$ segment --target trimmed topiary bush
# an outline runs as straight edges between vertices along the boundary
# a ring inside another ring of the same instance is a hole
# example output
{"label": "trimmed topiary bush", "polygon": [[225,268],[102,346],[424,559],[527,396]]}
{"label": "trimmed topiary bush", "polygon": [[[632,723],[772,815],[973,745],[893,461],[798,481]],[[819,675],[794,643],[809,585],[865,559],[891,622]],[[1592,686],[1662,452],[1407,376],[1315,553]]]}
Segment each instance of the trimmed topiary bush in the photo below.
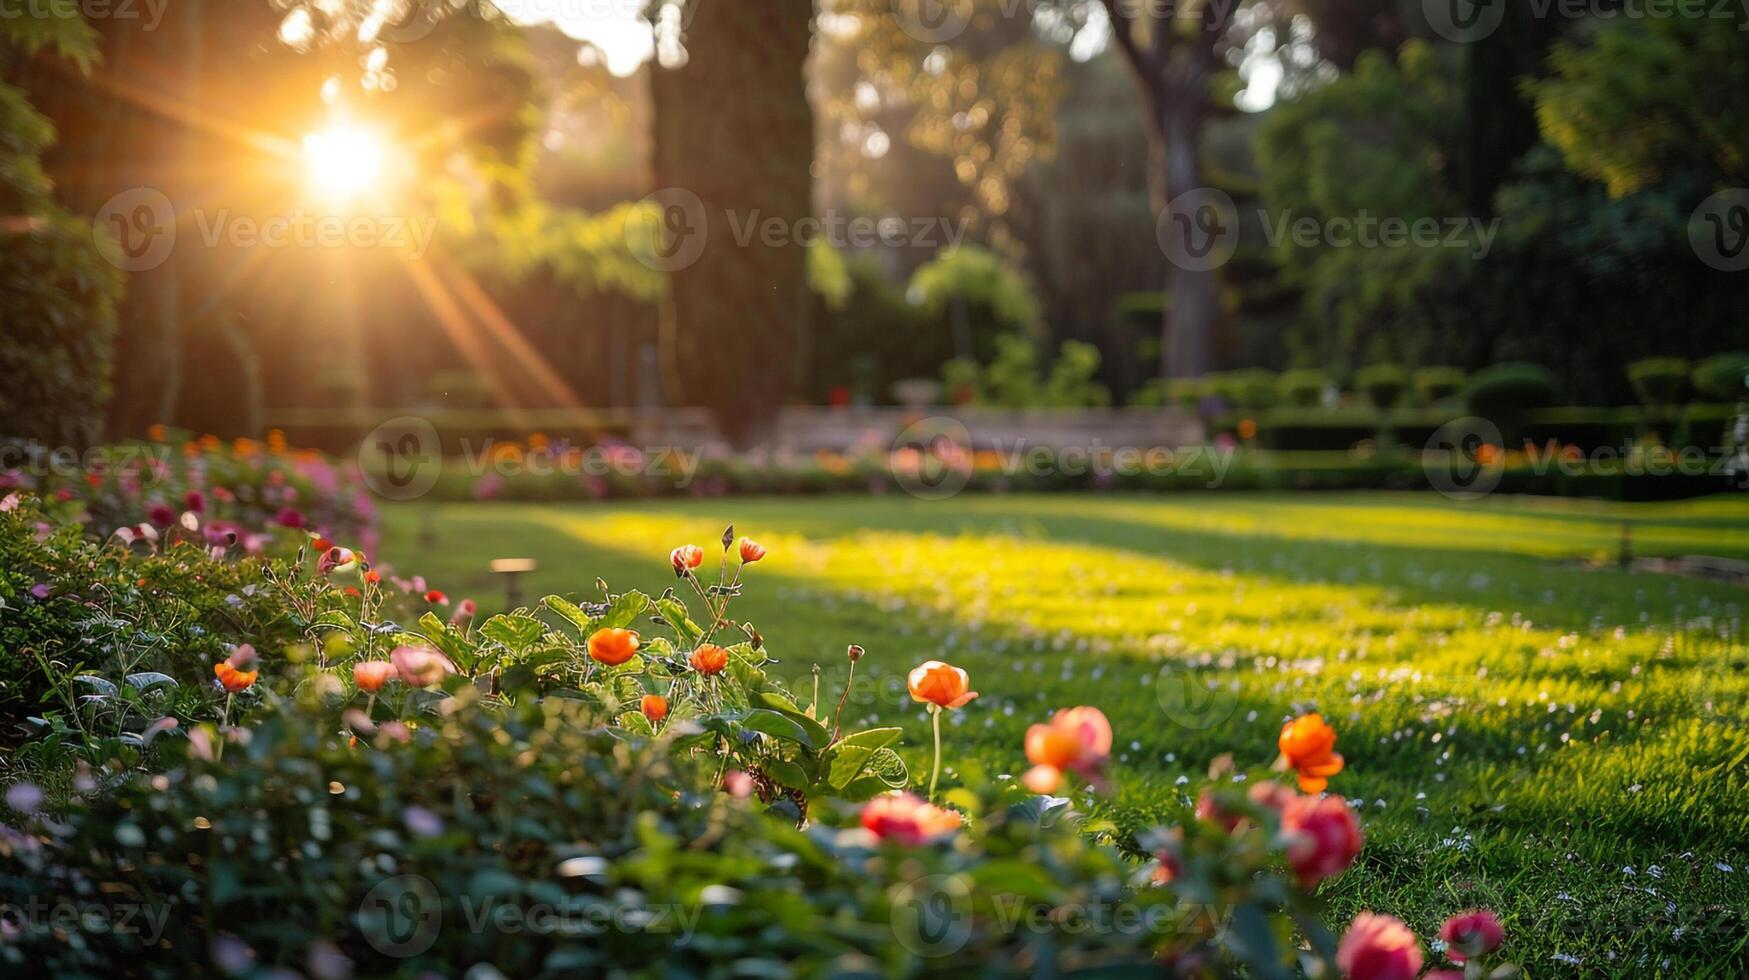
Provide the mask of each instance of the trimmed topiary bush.
{"label": "trimmed topiary bush", "polygon": [[1556,397],[1556,387],[1552,377],[1547,370],[1538,365],[1526,362],[1507,362],[1489,367],[1471,377],[1465,395],[1470,414],[1492,421],[1500,430],[1507,446],[1516,445],[1525,415],[1532,410],[1552,406]]}
{"label": "trimmed topiary bush", "polygon": [[1229,372],[1207,375],[1216,392],[1238,411],[1256,413],[1273,407],[1280,401],[1275,372],[1261,369],[1245,369]]}
{"label": "trimmed topiary bush", "polygon": [[1466,376],[1462,370],[1453,367],[1435,366],[1422,368],[1413,372],[1413,384],[1422,401],[1430,405],[1436,405],[1456,399],[1465,390]]}
{"label": "trimmed topiary bush", "polygon": [[1328,373],[1315,369],[1296,369],[1283,372],[1278,378],[1277,386],[1282,398],[1288,405],[1304,408],[1318,407],[1322,402],[1324,392],[1330,381]]}
{"label": "trimmed topiary bush", "polygon": [[1693,370],[1691,379],[1696,390],[1709,397],[1733,402],[1749,396],[1749,352],[1733,352],[1714,356],[1702,361]]}
{"label": "trimmed topiary bush", "polygon": [[1627,366],[1627,373],[1634,390],[1641,403],[1650,409],[1668,411],[1679,405],[1687,388],[1692,366],[1687,359],[1673,357],[1661,357],[1634,361]]}
{"label": "trimmed topiary bush", "polygon": [[1409,383],[1407,371],[1398,364],[1376,364],[1360,368],[1355,374],[1354,381],[1355,388],[1366,396],[1375,407],[1382,411],[1389,411],[1400,401]]}

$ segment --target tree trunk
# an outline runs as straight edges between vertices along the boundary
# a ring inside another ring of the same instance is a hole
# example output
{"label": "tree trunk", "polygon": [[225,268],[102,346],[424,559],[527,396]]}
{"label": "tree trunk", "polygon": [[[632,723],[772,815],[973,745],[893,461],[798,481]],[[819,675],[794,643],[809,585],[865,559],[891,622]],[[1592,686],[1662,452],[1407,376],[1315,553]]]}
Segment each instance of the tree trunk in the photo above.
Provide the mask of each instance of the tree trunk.
{"label": "tree trunk", "polygon": [[[1211,365],[1211,338],[1218,311],[1215,273],[1212,269],[1190,266],[1169,258],[1161,351],[1163,377],[1197,377],[1207,372]],[[1173,199],[1203,186],[1199,156],[1200,114],[1192,99],[1178,98],[1166,100],[1159,110],[1161,118],[1155,133],[1158,166],[1154,189],[1158,212],[1163,214]]]}
{"label": "tree trunk", "polygon": [[[702,242],[670,241],[673,257],[662,315],[662,356],[672,392],[682,403],[709,408],[726,438],[742,447],[760,440],[795,387],[805,350],[811,306],[806,277],[806,250],[797,225],[812,213],[813,114],[807,100],[804,67],[812,34],[813,0],[694,0],[696,9],[685,36],[687,63],[677,68],[658,68],[653,74],[656,190],[664,191],[665,225],[676,235],[702,235]],[[694,259],[687,250],[703,245]]]}

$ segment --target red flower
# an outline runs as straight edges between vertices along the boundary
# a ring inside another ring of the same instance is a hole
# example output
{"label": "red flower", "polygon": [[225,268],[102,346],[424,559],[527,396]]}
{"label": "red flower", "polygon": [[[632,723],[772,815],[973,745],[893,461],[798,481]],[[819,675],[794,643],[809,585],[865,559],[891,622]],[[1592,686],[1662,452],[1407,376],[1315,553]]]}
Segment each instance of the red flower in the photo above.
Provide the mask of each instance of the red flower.
{"label": "red flower", "polygon": [[860,814],[861,824],[883,841],[892,841],[908,846],[917,846],[952,833],[961,826],[959,814],[935,806],[911,794],[894,794],[874,798],[865,805]]}
{"label": "red flower", "polygon": [[1288,857],[1303,887],[1310,889],[1324,879],[1338,875],[1348,868],[1360,851],[1364,840],[1357,821],[1344,800],[1338,796],[1302,796],[1289,801],[1282,810],[1281,820],[1283,833],[1289,837]]}
{"label": "red flower", "polygon": [[303,529],[306,525],[306,520],[303,514],[296,509],[287,507],[279,511],[275,519],[278,524],[284,527],[295,529]]}
{"label": "red flower", "polygon": [[1403,922],[1392,916],[1364,912],[1356,917],[1339,945],[1336,960],[1345,980],[1414,980],[1423,965],[1423,956],[1418,938]]}
{"label": "red flower", "polygon": [[673,549],[670,555],[670,562],[677,576],[683,576],[691,569],[695,569],[701,565],[704,557],[704,551],[698,546],[689,544]]}
{"label": "red flower", "polygon": [[742,563],[752,563],[761,560],[766,554],[766,550],[763,546],[748,538],[742,537],[739,542],[739,553]]}
{"label": "red flower", "polygon": [[668,713],[668,703],[664,697],[654,694],[647,694],[642,697],[640,704],[640,709],[644,717],[653,725],[658,725],[664,720]]}
{"label": "red flower", "polygon": [[147,512],[148,522],[155,527],[162,529],[168,528],[176,523],[177,518],[173,509],[167,504],[159,502],[149,506]]}
{"label": "red flower", "polygon": [[206,503],[204,494],[200,490],[191,489],[184,494],[184,505],[186,510],[197,514],[204,513]]}
{"label": "red flower", "polygon": [[448,605],[449,601],[446,594],[439,590],[433,589],[428,591],[424,595],[424,600],[428,603],[436,605]]}
{"label": "red flower", "polygon": [[1446,956],[1456,963],[1462,963],[1471,957],[1484,955],[1498,948],[1503,938],[1503,928],[1494,913],[1485,909],[1477,909],[1451,916],[1440,928],[1439,937],[1447,943]]}

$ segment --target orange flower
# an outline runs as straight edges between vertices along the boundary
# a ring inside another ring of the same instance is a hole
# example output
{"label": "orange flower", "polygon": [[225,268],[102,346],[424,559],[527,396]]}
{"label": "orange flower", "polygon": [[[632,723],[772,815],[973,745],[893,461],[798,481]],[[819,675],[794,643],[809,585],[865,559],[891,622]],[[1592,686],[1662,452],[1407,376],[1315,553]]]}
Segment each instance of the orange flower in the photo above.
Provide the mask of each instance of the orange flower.
{"label": "orange flower", "polygon": [[962,825],[958,813],[940,808],[911,794],[892,794],[871,799],[862,810],[859,818],[865,828],[884,841],[890,840],[908,846],[916,846],[952,833]]}
{"label": "orange flower", "polygon": [[397,675],[397,667],[391,661],[363,661],[354,664],[354,677],[357,688],[371,694],[378,693],[390,679]]}
{"label": "orange flower", "polygon": [[766,550],[763,546],[748,538],[742,537],[739,542],[739,553],[742,563],[752,563],[761,560],[766,554]]}
{"label": "orange flower", "polygon": [[641,698],[640,708],[641,712],[652,725],[659,725],[668,714],[668,702],[664,697],[654,694],[646,694]]}
{"label": "orange flower", "polygon": [[690,658],[691,666],[702,674],[715,675],[720,673],[726,668],[729,658],[728,650],[720,646],[706,643],[700,646],[693,652]]}
{"label": "orange flower", "polygon": [[1328,786],[1328,778],[1341,772],[1345,766],[1342,756],[1334,752],[1337,733],[1316,712],[1293,719],[1284,726],[1279,737],[1279,747],[1288,767],[1297,771],[1301,790],[1308,793],[1322,792]]}
{"label": "orange flower", "polygon": [[220,683],[227,692],[233,694],[241,692],[249,688],[257,680],[258,671],[251,671],[239,670],[227,662],[220,662],[214,666],[215,675]]}
{"label": "orange flower", "polygon": [[677,576],[682,576],[690,569],[697,569],[701,564],[704,557],[704,551],[699,546],[690,544],[672,549],[670,556],[671,564]]}
{"label": "orange flower", "polygon": [[588,639],[588,652],[593,659],[607,666],[616,666],[624,663],[636,654],[640,642],[638,633],[632,630],[621,628],[606,628],[595,631]]}
{"label": "orange flower", "polygon": [[917,702],[934,704],[939,708],[959,708],[978,696],[977,692],[969,690],[969,677],[963,669],[939,661],[931,660],[920,665],[908,674],[908,688],[911,695]]}
{"label": "orange flower", "polygon": [[1099,782],[1112,747],[1113,735],[1109,721],[1099,709],[1087,705],[1058,711],[1048,724],[1033,724],[1025,734],[1025,750],[1028,761],[1035,765],[1023,777],[1023,784],[1033,792],[1048,793],[1056,790],[1062,771],[1072,771],[1094,782]]}

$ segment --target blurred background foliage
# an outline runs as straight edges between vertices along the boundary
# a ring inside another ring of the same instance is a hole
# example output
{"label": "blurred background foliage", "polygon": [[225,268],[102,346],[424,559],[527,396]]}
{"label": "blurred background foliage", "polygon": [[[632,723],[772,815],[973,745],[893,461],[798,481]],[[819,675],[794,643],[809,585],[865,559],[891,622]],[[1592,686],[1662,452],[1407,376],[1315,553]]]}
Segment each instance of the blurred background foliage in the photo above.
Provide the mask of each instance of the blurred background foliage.
{"label": "blurred background foliage", "polygon": [[[1485,40],[1458,45],[1439,38],[1413,3],[1248,0],[1179,40],[1168,23],[1129,19],[1126,5],[1080,0],[1017,5],[975,0],[963,32],[926,41],[887,0],[830,0],[760,13],[785,23],[785,68],[754,72],[780,34],[715,20],[714,0],[658,0],[630,33],[648,48],[634,57],[577,23],[525,23],[484,2],[196,2],[166,6],[161,20],[18,18],[4,24],[6,263],[9,374],[34,381],[7,393],[6,430],[71,439],[131,433],[161,421],[229,434],[260,434],[282,411],[480,404],[501,408],[703,406],[752,423],[780,403],[892,403],[899,382],[923,379],[981,392],[991,374],[1039,378],[1034,404],[1060,398],[1044,379],[1089,377],[1077,402],[1166,403],[1168,376],[1244,370],[1318,370],[1341,392],[1369,365],[1475,370],[1513,360],[1546,367],[1564,403],[1615,407],[1640,401],[1627,363],[1656,356],[1700,361],[1739,348],[1745,295],[1732,276],[1695,259],[1689,217],[1708,195],[1746,180],[1743,15],[1677,10],[1662,18],[1537,16],[1514,8]],[[122,276],[97,260],[87,226],[119,191],[156,187],[185,211],[180,233],[198,240],[215,214],[276,216],[298,207],[299,141],[340,112],[377,122],[414,176],[393,204],[399,217],[436,222],[430,251],[179,247],[163,266]],[[727,265],[668,275],[655,268],[667,214],[646,196],[669,183],[700,184],[714,209],[824,221],[818,241],[730,249]],[[1244,218],[1235,257],[1184,295],[1158,244],[1156,216],[1169,192],[1165,150],[1191,143],[1199,182],[1229,194]],[[1367,215],[1446,221],[1457,231],[1436,245],[1352,249],[1282,237],[1287,221]],[[1177,48],[1197,65],[1194,118],[1165,120],[1159,66]],[[734,118],[765,137],[699,129],[737,110],[704,98],[738,71],[737,101],[791,108]],[[1174,313],[1208,332],[1195,364],[1173,354]],[[831,232],[855,219],[898,223],[904,232],[870,244]],[[712,172],[764,175],[716,189]],[[805,20],[806,62],[795,61],[796,18]]]}

